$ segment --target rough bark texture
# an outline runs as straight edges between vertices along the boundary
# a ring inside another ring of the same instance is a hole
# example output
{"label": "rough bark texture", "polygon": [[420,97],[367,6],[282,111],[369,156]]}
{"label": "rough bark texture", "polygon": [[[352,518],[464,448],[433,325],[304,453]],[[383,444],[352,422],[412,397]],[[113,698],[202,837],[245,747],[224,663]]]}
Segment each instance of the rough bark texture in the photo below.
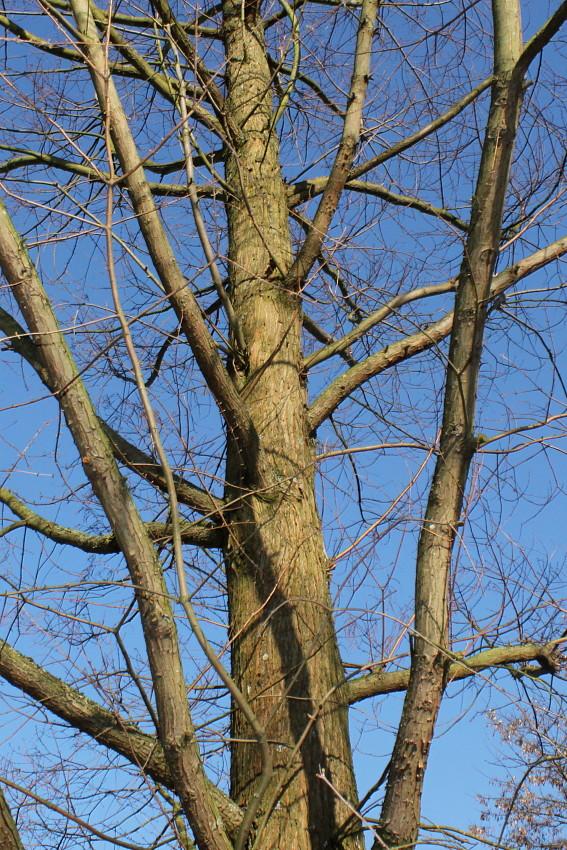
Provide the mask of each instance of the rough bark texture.
{"label": "rough bark texture", "polygon": [[[262,807],[273,806],[273,814],[258,839],[260,847],[321,848],[329,845],[349,811],[316,775],[323,772],[346,799],[356,799],[348,733],[346,695],[338,686],[344,675],[334,633],[324,547],[314,492],[314,447],[308,435],[305,386],[302,380],[301,305],[298,295],[280,285],[291,260],[286,194],[279,166],[277,137],[272,131],[273,112],[270,94],[270,74],[263,45],[263,34],[255,6],[247,6],[244,24],[241,4],[226,0],[224,10],[229,115],[242,131],[235,154],[227,160],[227,175],[236,197],[228,207],[231,269],[231,297],[247,344],[248,363],[234,363],[234,379],[241,390],[259,437],[260,492],[247,492],[248,476],[232,446],[228,461],[230,497],[243,499],[233,515],[231,543],[226,552],[228,574],[233,677],[250,700],[273,745],[274,779]],[[257,745],[250,742],[251,732],[240,713],[233,713],[232,793],[237,802],[246,803],[255,792],[262,769]],[[344,845],[362,847],[361,837],[353,836]]]}

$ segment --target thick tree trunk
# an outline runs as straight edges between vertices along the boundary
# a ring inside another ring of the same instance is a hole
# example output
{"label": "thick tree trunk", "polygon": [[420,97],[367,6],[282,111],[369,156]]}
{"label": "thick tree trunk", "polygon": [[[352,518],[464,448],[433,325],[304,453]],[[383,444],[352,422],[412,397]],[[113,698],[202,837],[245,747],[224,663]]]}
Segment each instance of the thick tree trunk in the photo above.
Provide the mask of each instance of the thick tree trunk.
{"label": "thick tree trunk", "polygon": [[[275,776],[259,810],[274,809],[258,840],[261,848],[330,848],[350,811],[318,776],[322,772],[343,797],[354,802],[356,794],[348,732],[346,693],[339,686],[344,676],[334,631],[325,552],[314,489],[314,448],[308,434],[305,388],[301,373],[301,304],[298,294],[284,289],[281,282],[292,261],[285,189],[280,168],[263,34],[255,7],[248,6],[243,20],[241,2],[224,1],[224,18],[228,90],[226,104],[231,121],[242,131],[226,164],[226,174],[235,195],[228,204],[231,296],[247,349],[247,363],[234,362],[234,378],[245,399],[260,440],[257,475],[263,488],[247,492],[249,479],[234,445],[229,446],[228,469],[231,497],[236,500],[226,557],[228,580],[233,675],[269,735]],[[235,709],[232,725],[232,794],[239,803],[246,805],[256,791],[262,770],[259,749],[243,716]],[[363,847],[361,837],[353,834],[344,846]]]}

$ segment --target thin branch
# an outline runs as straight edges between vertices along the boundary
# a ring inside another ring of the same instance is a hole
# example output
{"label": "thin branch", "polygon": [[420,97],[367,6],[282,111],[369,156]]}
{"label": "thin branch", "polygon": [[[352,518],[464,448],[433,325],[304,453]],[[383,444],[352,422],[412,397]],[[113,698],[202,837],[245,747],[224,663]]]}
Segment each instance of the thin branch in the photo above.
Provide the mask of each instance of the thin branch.
{"label": "thin branch", "polygon": [[[64,809],[49,800],[14,782],[3,776],[0,776],[0,783],[5,785],[32,799],[35,802],[61,815],[66,819],[80,826],[83,830],[108,843],[126,850],[148,850],[148,845],[141,846],[110,835],[99,830],[67,809]],[[2,846],[3,850],[7,850],[3,844]]]}
{"label": "thin branch", "polygon": [[180,140],[183,152],[189,198],[198,235],[217,294],[222,304],[236,344],[237,352],[243,357],[246,349],[246,345],[242,331],[231,301],[223,283],[223,278],[218,269],[217,258],[211,244],[199,205],[195,184],[192,152],[185,91],[185,84],[182,73],[176,44],[173,40],[171,44],[175,57],[175,66],[179,94],[174,101],[182,121],[180,133]]}
{"label": "thin branch", "polygon": [[[335,114],[344,119],[345,115],[345,110],[341,108],[331,99],[317,82],[307,75],[298,70],[296,76],[298,81],[303,83],[306,87],[310,88],[329,109]],[[279,62],[269,55],[267,60],[272,71],[289,76],[293,75],[293,69]]]}
{"label": "thin branch", "polygon": [[[131,470],[161,490],[166,491],[166,485],[161,467],[156,459],[140,449],[121,435],[107,423],[103,419],[98,419],[110,441],[115,457]],[[175,472],[174,479],[178,498],[181,503],[204,515],[216,518],[221,516],[224,506],[224,502],[207,491],[192,484]]]}
{"label": "thin branch", "polygon": [[[350,170],[348,180],[354,180],[362,176],[379,165],[389,160],[413,146],[447,124],[483,93],[492,84],[494,77],[490,76],[472,90],[468,94],[439,117],[405,139],[389,147],[383,152]],[[305,195],[307,190],[302,187],[312,184],[314,188],[310,191],[314,193],[307,197],[313,197],[323,191],[329,178],[324,177],[309,181],[305,181],[290,185],[288,198],[290,206],[293,207],[307,199]]]}
{"label": "thin branch", "polygon": [[426,138],[451,121],[457,116],[471,103],[490,87],[494,80],[493,75],[484,80],[448,110],[428,124],[405,139],[391,146],[381,153],[367,161],[353,168],[349,176],[353,179],[360,177],[377,166],[391,159]]}
{"label": "thin branch", "polygon": [[[129,15],[119,12],[112,8],[110,19],[112,24],[122,24],[126,26],[152,29],[156,22],[155,18],[151,17]],[[181,24],[183,28],[191,32],[205,37],[218,38],[223,37],[218,28],[202,27],[191,23],[189,24]],[[65,0],[50,0],[50,6],[70,12],[70,3]],[[101,10],[106,23],[108,16],[105,12]]]}
{"label": "thin branch", "polygon": [[[316,323],[307,313],[302,312],[302,322],[303,326],[314,338],[328,346],[332,347],[339,342]],[[337,353],[345,360],[349,366],[354,366],[357,362],[349,350],[347,346],[341,348]],[[305,365],[309,359],[316,355],[311,355],[311,357],[305,359]]]}

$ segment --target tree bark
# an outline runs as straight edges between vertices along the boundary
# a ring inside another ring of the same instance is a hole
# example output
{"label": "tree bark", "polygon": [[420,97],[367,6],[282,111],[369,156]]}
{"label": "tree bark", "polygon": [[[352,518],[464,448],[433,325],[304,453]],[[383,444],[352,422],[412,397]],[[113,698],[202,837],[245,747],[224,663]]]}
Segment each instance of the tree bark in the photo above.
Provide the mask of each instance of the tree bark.
{"label": "tree bark", "polygon": [[0,788],[0,847],[4,850],[24,850],[16,824],[2,790]]}
{"label": "tree bark", "polygon": [[[259,437],[258,467],[263,488],[255,491],[247,489],[250,480],[233,443],[228,448],[228,500],[241,499],[233,513],[231,541],[226,551],[233,675],[266,730],[272,745],[274,777],[260,808],[272,814],[255,839],[260,847],[317,850],[331,846],[350,811],[318,777],[322,771],[342,796],[354,803],[356,792],[349,740],[346,691],[339,687],[344,675],[335,636],[325,554],[314,489],[314,446],[309,438],[301,345],[302,310],[299,295],[282,285],[291,262],[287,199],[281,172],[270,90],[271,77],[265,50],[261,20],[255,5],[247,3],[242,21],[242,3],[226,0],[223,7],[227,76],[226,109],[241,132],[235,150],[229,154],[225,171],[235,196],[227,208],[229,225],[230,293],[247,348],[247,363],[233,363],[233,375]],[[232,722],[232,797],[246,805],[256,792],[262,771],[259,749],[251,740],[251,731],[241,714],[234,710]],[[344,841],[344,847],[363,848],[362,837],[357,832]]]}

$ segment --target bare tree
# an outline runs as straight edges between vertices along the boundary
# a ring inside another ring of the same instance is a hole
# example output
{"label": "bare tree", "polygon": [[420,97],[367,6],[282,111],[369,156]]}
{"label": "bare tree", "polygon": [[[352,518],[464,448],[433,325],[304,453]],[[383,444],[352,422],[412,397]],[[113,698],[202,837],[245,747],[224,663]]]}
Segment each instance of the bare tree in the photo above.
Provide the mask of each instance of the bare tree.
{"label": "bare tree", "polygon": [[[5,34],[0,261],[6,292],[0,320],[15,395],[7,411],[5,472],[0,498],[5,508],[4,629],[0,663],[13,723],[18,712],[51,730],[59,717],[59,737],[40,735],[24,756],[7,763],[1,781],[18,810],[15,821],[0,796],[0,825],[15,848],[28,840],[59,848],[105,842],[121,847],[196,846],[202,850],[363,848],[368,829],[376,848],[413,848],[420,839],[422,789],[440,705],[458,679],[497,684],[503,667],[528,680],[559,671],[563,612],[553,563],[540,570],[522,529],[535,500],[561,493],[561,445],[565,408],[561,363],[563,294],[565,129],[559,56],[567,3],[533,5],[514,0],[398,4],[372,0],[260,3],[231,0],[205,7],[166,0],[98,6],[90,0],[21,0],[0,15]],[[367,793],[357,790],[348,708],[401,690],[406,696],[394,740]],[[382,792],[380,816],[374,821],[364,807]],[[509,503],[519,505],[516,523],[505,515]]]}

